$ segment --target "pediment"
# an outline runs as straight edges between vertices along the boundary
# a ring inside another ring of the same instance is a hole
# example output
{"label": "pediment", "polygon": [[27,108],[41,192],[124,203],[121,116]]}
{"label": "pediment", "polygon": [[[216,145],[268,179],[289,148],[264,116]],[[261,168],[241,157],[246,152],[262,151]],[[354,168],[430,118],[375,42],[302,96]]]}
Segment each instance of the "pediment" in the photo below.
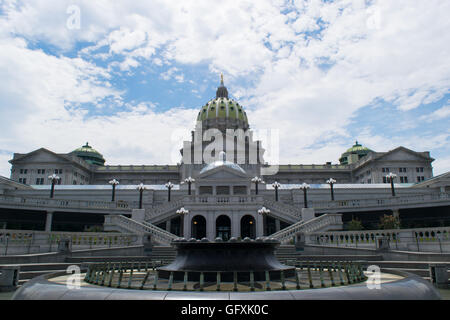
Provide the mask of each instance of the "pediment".
{"label": "pediment", "polygon": [[403,147],[398,148],[390,151],[380,156],[377,160],[390,161],[428,161],[433,159],[431,159],[426,157],[420,153],[411,150]]}
{"label": "pediment", "polygon": [[69,162],[71,161],[67,159],[61,155],[59,155],[48,150],[44,148],[42,148],[29,153],[21,155],[12,160],[12,162],[22,162],[24,161],[28,163],[40,163]]}
{"label": "pediment", "polygon": [[197,179],[217,180],[242,179],[248,179],[247,175],[239,171],[231,169],[231,168],[225,166],[221,166],[209,171],[203,173],[199,175]]}

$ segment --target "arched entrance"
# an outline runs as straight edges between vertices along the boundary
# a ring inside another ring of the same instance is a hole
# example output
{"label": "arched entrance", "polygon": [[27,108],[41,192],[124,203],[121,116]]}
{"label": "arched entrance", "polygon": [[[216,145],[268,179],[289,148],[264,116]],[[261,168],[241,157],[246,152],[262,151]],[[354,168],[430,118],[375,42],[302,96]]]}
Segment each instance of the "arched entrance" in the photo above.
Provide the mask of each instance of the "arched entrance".
{"label": "arched entrance", "polygon": [[206,220],[203,216],[197,215],[192,218],[191,228],[192,232],[192,237],[196,239],[201,239],[205,237],[206,237]]}
{"label": "arched entrance", "polygon": [[230,239],[231,235],[231,221],[229,217],[225,215],[220,215],[216,220],[216,237],[220,237],[223,241],[227,241]]}
{"label": "arched entrance", "polygon": [[248,237],[254,239],[256,235],[256,226],[255,219],[250,215],[245,215],[241,220],[241,237],[242,239],[246,237]]}

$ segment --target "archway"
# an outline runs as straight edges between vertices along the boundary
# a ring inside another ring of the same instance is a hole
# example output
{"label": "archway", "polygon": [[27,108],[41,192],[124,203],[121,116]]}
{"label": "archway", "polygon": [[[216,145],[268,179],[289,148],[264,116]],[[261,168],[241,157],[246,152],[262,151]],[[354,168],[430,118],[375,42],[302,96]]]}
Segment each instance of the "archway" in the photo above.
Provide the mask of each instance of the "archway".
{"label": "archway", "polygon": [[254,217],[249,215],[246,215],[242,217],[241,222],[241,237],[242,239],[246,237],[248,237],[254,239],[256,235],[256,225]]}
{"label": "archway", "polygon": [[192,232],[192,237],[196,239],[201,239],[205,237],[206,237],[206,220],[203,216],[197,215],[192,218],[191,228]]}
{"label": "archway", "polygon": [[223,241],[227,241],[230,239],[231,235],[231,221],[229,217],[225,215],[220,215],[216,220],[216,237],[220,237]]}

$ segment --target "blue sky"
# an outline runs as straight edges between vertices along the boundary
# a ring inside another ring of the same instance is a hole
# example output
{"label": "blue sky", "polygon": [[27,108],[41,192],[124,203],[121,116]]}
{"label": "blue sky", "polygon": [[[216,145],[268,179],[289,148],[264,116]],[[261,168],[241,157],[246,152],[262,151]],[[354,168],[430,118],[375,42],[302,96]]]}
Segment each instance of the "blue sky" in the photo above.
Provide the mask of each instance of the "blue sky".
{"label": "blue sky", "polygon": [[402,145],[417,151],[431,151],[435,175],[450,171],[450,24],[450,3],[446,1],[373,0],[297,1],[268,0],[252,1],[135,1],[24,1],[2,0],[0,4],[0,119],[0,175],[9,176],[9,160],[14,152],[28,152],[43,147],[62,153],[70,152],[87,141],[104,155],[108,164],[155,164],[178,163],[182,138],[188,138],[200,107],[213,97],[222,72],[230,94],[244,106],[254,130],[280,130],[280,163],[337,163],[340,156],[355,140],[376,151],[388,151]]}

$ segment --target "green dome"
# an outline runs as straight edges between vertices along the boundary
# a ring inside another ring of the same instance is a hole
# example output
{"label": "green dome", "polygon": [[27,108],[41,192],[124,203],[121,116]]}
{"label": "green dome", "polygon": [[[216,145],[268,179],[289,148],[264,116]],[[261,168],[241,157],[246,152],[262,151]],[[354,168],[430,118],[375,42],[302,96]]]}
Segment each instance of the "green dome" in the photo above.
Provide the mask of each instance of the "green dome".
{"label": "green dome", "polygon": [[211,100],[203,106],[198,115],[197,121],[204,121],[202,120],[221,118],[226,119],[233,119],[242,121],[248,125],[248,121],[246,113],[241,105],[237,102],[235,100],[223,97],[215,98],[216,99]]}
{"label": "green dome", "polygon": [[231,127],[243,127],[245,130],[249,127],[246,113],[241,105],[236,101],[228,97],[228,92],[226,88],[223,83],[223,76],[221,79],[221,83],[216,92],[216,98],[211,100],[204,105],[201,109],[198,115],[197,120],[203,122],[205,121],[210,123],[219,122],[229,122]]}
{"label": "green dome", "polygon": [[85,161],[89,163],[94,165],[103,166],[105,162],[105,160],[101,154],[86,143],[87,144],[83,146],[79,148],[78,148],[71,153],[73,153],[77,156],[81,158]]}
{"label": "green dome", "polygon": [[373,152],[372,150],[368,148],[363,146],[356,141],[355,144],[344,153],[342,154],[340,159],[339,160],[341,164],[346,165],[357,161],[368,154],[368,153]]}

